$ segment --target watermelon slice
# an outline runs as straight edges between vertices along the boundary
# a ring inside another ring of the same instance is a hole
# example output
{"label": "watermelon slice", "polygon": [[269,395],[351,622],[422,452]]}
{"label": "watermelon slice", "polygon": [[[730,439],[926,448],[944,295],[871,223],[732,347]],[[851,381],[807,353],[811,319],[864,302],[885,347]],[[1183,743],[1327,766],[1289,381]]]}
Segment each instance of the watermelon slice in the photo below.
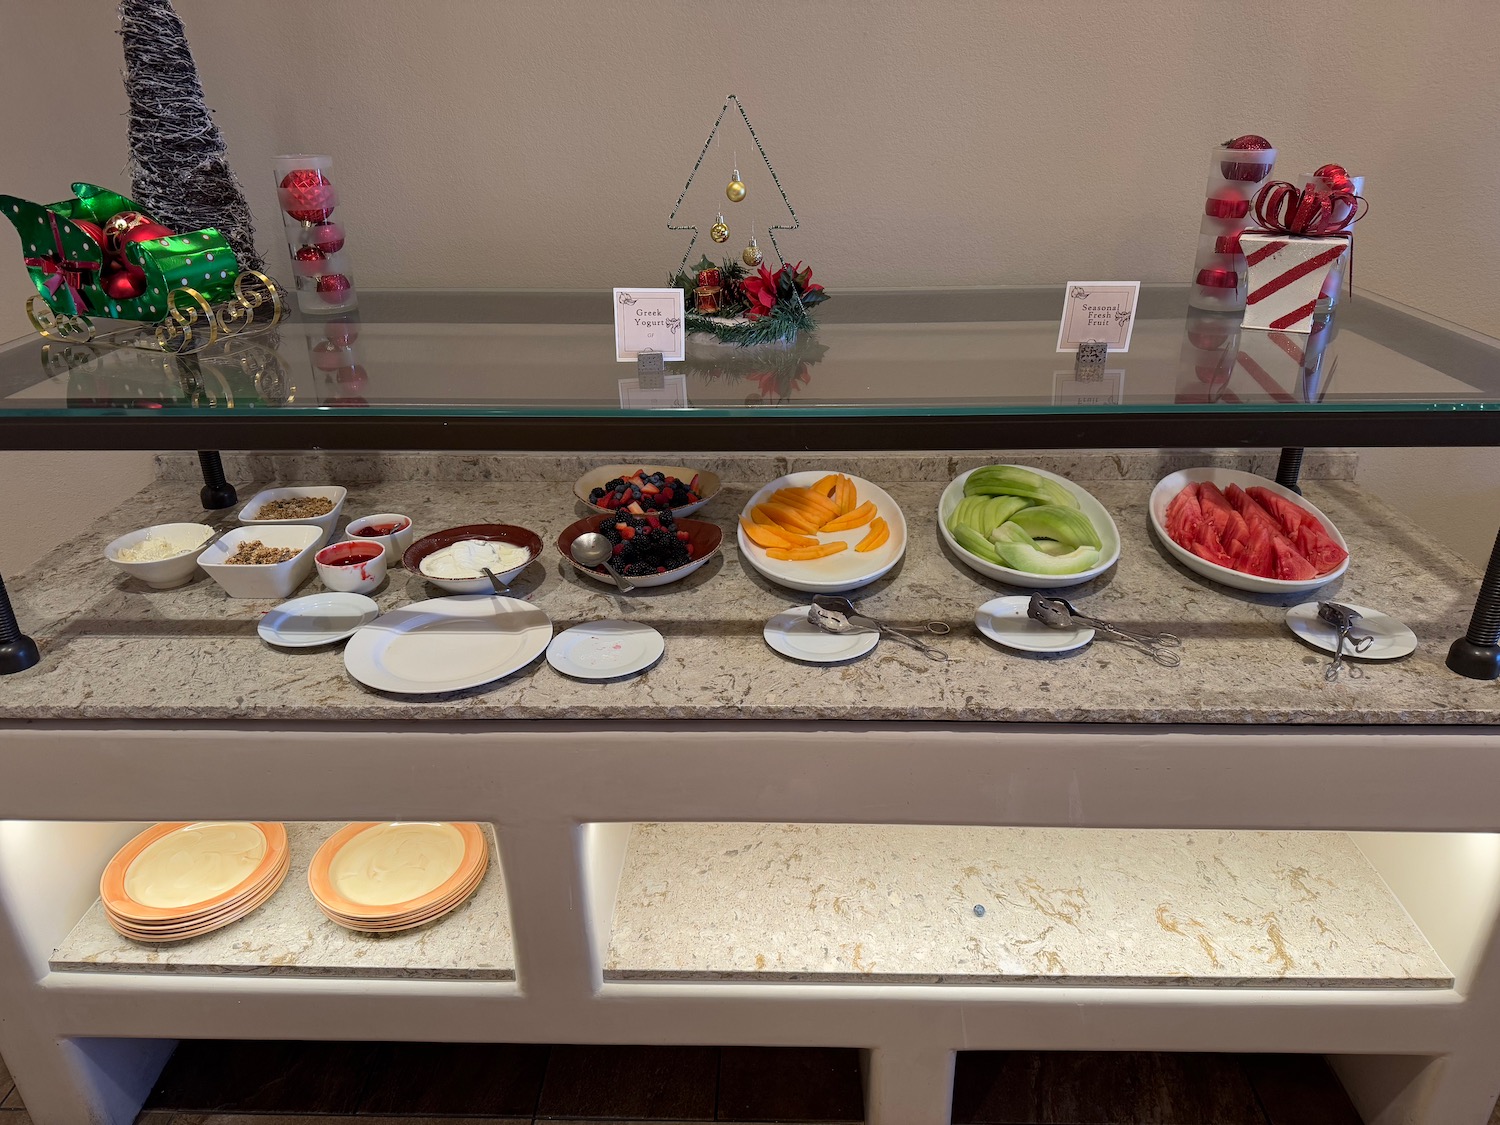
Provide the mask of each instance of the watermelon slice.
{"label": "watermelon slice", "polygon": [[1211,524],[1224,550],[1232,556],[1249,538],[1249,530],[1245,518],[1233,508],[1223,492],[1210,482],[1204,482],[1199,488],[1199,496],[1205,519]]}
{"label": "watermelon slice", "polygon": [[1342,548],[1319,526],[1313,527],[1318,522],[1314,520],[1310,523],[1304,523],[1299,529],[1295,537],[1295,542],[1298,549],[1314,568],[1317,575],[1327,574],[1339,567],[1348,557],[1347,552]]}
{"label": "watermelon slice", "polygon": [[1200,532],[1198,536],[1180,544],[1197,556],[1217,565],[1233,569],[1233,559],[1225,550],[1208,523],[1204,522],[1200,527]]}
{"label": "watermelon slice", "polygon": [[1281,580],[1300,581],[1315,578],[1318,572],[1310,561],[1296,550],[1293,544],[1285,536],[1278,532],[1271,535],[1271,542],[1274,559],[1274,577]]}
{"label": "watermelon slice", "polygon": [[1248,495],[1261,505],[1281,524],[1286,535],[1294,540],[1300,528],[1305,524],[1309,525],[1316,531],[1326,535],[1326,529],[1317,518],[1305,509],[1295,503],[1261,486],[1256,486],[1247,490]]}
{"label": "watermelon slice", "polygon": [[1164,525],[1170,537],[1176,542],[1186,547],[1189,541],[1198,535],[1204,518],[1198,497],[1198,486],[1190,483],[1173,498],[1166,511]]}
{"label": "watermelon slice", "polygon": [[1278,533],[1282,532],[1282,526],[1265,509],[1236,484],[1230,484],[1225,491],[1226,496],[1235,509],[1253,526],[1257,523],[1262,523],[1268,532]]}
{"label": "watermelon slice", "polygon": [[1233,557],[1232,568],[1244,573],[1274,579],[1274,550],[1272,540],[1272,530],[1258,520],[1252,521],[1248,540]]}

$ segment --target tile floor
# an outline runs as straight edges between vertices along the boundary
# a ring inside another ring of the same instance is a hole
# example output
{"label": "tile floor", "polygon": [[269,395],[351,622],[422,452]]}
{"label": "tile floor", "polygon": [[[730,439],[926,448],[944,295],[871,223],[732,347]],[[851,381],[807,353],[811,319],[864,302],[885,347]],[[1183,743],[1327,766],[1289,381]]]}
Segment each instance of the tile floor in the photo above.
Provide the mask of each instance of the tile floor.
{"label": "tile floor", "polygon": [[[164,1071],[136,1125],[478,1125],[482,1122],[624,1125],[735,1122],[741,1125],[822,1125],[863,1121],[857,1052],[835,1049],[394,1044],[184,1041]],[[954,1125],[1360,1125],[1358,1117],[1326,1063],[1318,1056],[1109,1053],[967,1052],[958,1059],[953,1117]],[[0,1059],[0,1125],[32,1124]]]}

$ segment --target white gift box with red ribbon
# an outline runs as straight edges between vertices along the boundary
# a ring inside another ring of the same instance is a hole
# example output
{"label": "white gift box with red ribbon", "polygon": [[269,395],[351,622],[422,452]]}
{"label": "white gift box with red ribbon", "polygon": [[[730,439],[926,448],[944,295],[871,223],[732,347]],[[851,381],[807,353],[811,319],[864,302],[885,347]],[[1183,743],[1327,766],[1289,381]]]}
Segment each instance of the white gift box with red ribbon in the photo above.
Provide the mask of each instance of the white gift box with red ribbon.
{"label": "white gift box with red ribbon", "polygon": [[1240,235],[1240,244],[1248,266],[1247,302],[1242,327],[1304,333],[1311,331],[1313,314],[1331,274],[1350,250],[1350,237],[1346,234],[1312,237],[1248,231]]}

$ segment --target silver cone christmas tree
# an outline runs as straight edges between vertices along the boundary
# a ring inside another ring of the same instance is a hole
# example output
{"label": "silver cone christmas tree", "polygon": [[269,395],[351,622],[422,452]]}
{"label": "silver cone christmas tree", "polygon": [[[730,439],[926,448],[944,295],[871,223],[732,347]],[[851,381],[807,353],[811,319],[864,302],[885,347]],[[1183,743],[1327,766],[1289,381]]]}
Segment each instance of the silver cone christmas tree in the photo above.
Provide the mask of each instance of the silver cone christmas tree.
{"label": "silver cone christmas tree", "polygon": [[129,161],[133,199],[155,219],[175,231],[192,231],[208,227],[217,228],[225,237],[243,269],[263,270],[265,264],[255,249],[253,219],[241,187],[227,162],[225,142],[206,104],[203,89],[181,20],[169,0],[122,0],[119,10],[125,65],[124,77],[129,106]]}

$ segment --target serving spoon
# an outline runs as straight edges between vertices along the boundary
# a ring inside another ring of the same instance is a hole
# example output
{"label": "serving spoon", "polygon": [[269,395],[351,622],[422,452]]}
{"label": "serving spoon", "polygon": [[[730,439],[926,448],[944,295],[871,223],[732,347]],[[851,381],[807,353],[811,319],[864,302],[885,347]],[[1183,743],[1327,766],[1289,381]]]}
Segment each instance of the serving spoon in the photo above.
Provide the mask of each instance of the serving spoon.
{"label": "serving spoon", "polygon": [[573,560],[586,567],[602,565],[604,569],[614,580],[620,592],[627,593],[635,589],[634,585],[630,583],[611,565],[609,560],[613,557],[613,544],[603,535],[597,532],[586,532],[576,537],[570,547],[570,554]]}

